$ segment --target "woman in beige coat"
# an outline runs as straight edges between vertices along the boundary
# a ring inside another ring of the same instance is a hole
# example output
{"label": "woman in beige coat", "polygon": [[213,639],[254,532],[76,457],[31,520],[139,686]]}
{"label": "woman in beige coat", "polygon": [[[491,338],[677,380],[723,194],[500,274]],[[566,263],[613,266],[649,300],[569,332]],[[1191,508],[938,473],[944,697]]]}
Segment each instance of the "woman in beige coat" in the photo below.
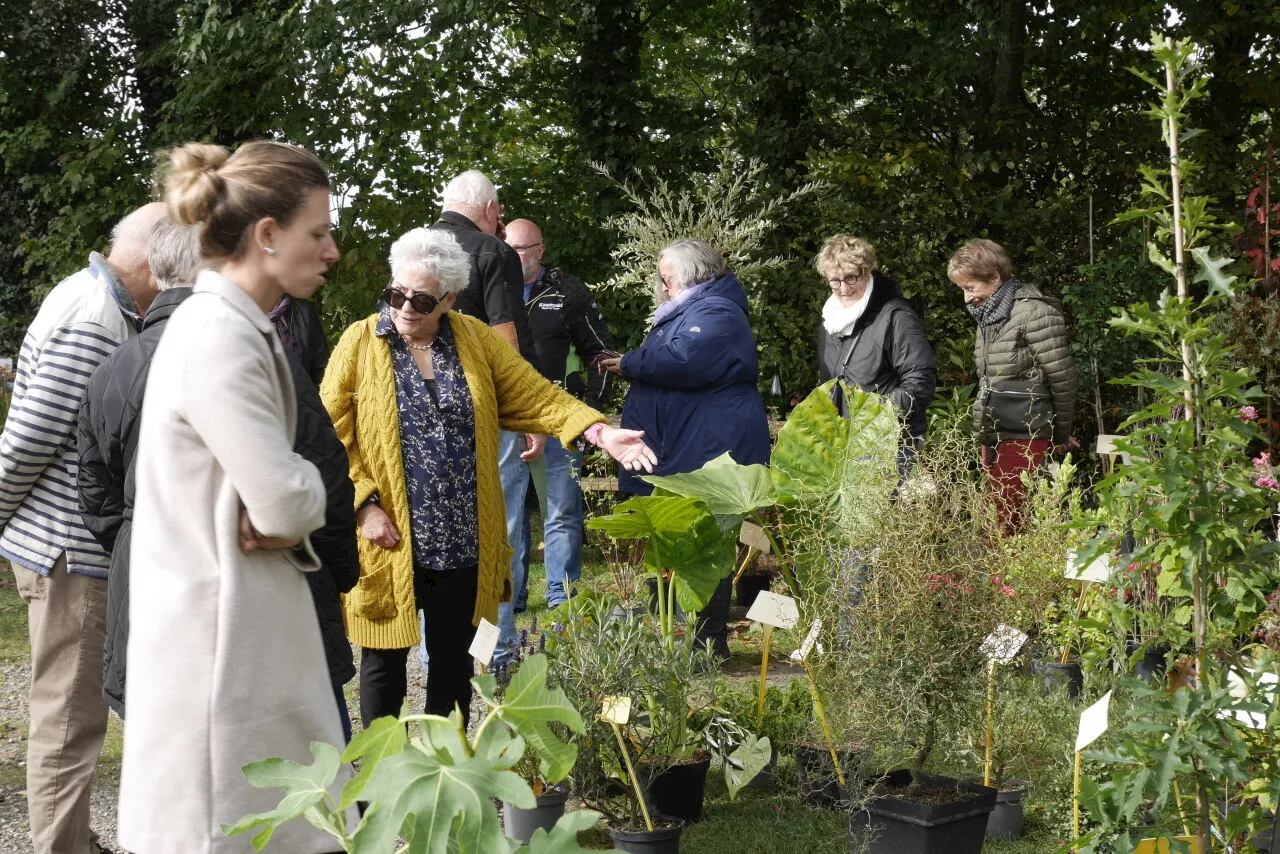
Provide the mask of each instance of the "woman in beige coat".
{"label": "woman in beige coat", "polygon": [[[306,537],[325,522],[325,490],[317,469],[292,452],[296,415],[290,368],[267,313],[284,294],[309,298],[339,255],[329,231],[327,172],[318,159],[301,149],[275,143],[244,144],[230,159],[222,148],[192,144],[175,151],[166,192],[171,220],[201,226],[201,255],[218,269],[201,272],[194,293],[174,313],[153,358],[141,420],[136,466],[136,509],[132,548],[128,694],[119,818],[119,842],[135,854],[225,854],[251,851],[248,835],[228,839],[220,827],[275,806],[281,792],[251,788],[240,769],[249,762],[275,756],[309,764],[311,741],[342,744],[342,730],[327,672],[319,628],[304,574],[320,567]],[[293,822],[275,833],[272,848],[292,854],[322,854],[338,847],[334,840],[305,822]]]}

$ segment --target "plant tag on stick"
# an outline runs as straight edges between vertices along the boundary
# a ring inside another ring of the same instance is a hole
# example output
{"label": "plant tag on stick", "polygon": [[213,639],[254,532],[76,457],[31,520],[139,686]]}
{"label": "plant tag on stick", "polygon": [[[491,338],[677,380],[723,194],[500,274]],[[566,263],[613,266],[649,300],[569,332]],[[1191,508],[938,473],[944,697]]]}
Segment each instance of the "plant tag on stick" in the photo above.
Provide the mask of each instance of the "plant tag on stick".
{"label": "plant tag on stick", "polygon": [[1002,624],[997,626],[993,632],[989,634],[982,644],[980,650],[985,657],[1002,665],[1009,664],[1018,653],[1029,637],[1016,628]]}
{"label": "plant tag on stick", "polygon": [[469,649],[469,654],[483,665],[488,666],[491,662],[499,641],[500,631],[497,626],[482,618]]}
{"label": "plant tag on stick", "polygon": [[1081,751],[1104,733],[1108,729],[1109,703],[1113,692],[1108,691],[1102,698],[1081,713],[1079,729],[1075,745],[1075,752]]}
{"label": "plant tag on stick", "polygon": [[743,544],[758,552],[767,553],[771,551],[771,547],[768,537],[760,526],[748,521],[744,521],[741,526],[739,540]]}
{"label": "plant tag on stick", "polygon": [[1109,555],[1100,556],[1086,566],[1081,566],[1076,549],[1070,549],[1067,553],[1066,566],[1064,576],[1069,579],[1091,582],[1104,583],[1108,581],[1111,575],[1114,561]]}
{"label": "plant tag on stick", "polygon": [[798,609],[795,600],[790,597],[766,591],[761,591],[747,614],[748,619],[770,626],[783,629],[790,629],[795,627],[799,619]]}
{"label": "plant tag on stick", "polygon": [[822,627],[822,621],[820,617],[814,620],[810,630],[800,648],[792,656],[794,660],[801,662],[807,660],[817,644],[818,637]]}
{"label": "plant tag on stick", "polygon": [[606,696],[603,701],[601,714],[599,718],[612,724],[621,725],[626,725],[629,721],[632,699],[628,696]]}
{"label": "plant tag on stick", "polygon": [[[1245,668],[1257,684],[1263,705],[1274,707],[1277,693],[1280,688],[1280,678],[1274,673]],[[1250,728],[1260,730],[1265,729],[1268,715],[1266,712],[1258,712],[1241,709],[1223,709],[1218,713],[1218,717],[1228,719],[1233,717]],[[1233,669],[1228,672],[1228,686],[1230,695],[1237,699],[1247,699],[1250,693],[1248,686],[1238,673]]]}

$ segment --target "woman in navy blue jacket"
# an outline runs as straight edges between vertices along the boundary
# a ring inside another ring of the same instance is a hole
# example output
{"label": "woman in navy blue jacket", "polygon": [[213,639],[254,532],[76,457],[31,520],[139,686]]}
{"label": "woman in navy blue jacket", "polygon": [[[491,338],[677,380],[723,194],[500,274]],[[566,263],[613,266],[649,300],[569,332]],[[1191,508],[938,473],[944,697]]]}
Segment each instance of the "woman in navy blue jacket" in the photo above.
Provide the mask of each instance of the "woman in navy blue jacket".
{"label": "woman in navy blue jacket", "polygon": [[[601,363],[631,384],[622,412],[622,427],[640,430],[659,460],[652,473],[662,475],[689,472],[728,451],[739,464],[768,464],[771,451],[766,413],[757,386],[759,373],[756,346],[747,315],[748,302],[743,288],[717,251],[701,240],[681,239],[666,246],[659,257],[658,268],[663,300],[650,331],[640,348]],[[697,636],[721,657],[728,657],[726,630],[731,582],[725,579],[702,616]],[[653,488],[632,473],[619,470],[619,492],[648,495]]]}

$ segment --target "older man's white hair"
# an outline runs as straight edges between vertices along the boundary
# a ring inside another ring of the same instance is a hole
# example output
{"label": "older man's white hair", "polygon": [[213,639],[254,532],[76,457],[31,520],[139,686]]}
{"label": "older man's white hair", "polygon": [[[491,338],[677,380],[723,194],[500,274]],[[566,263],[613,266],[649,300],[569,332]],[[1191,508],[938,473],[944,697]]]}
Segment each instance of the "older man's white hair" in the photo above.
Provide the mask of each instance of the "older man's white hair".
{"label": "older man's white hair", "polygon": [[468,170],[453,178],[445,187],[442,194],[442,202],[445,207],[452,205],[462,205],[473,208],[479,209],[492,202],[496,203],[498,199],[497,189],[493,182],[483,173],[477,170]]}
{"label": "older man's white hair", "polygon": [[199,250],[199,231],[197,227],[177,225],[166,217],[156,222],[151,229],[147,254],[150,267],[158,290],[165,290],[172,287],[189,287],[194,285],[196,276],[203,265]]}
{"label": "older man's white hair", "polygon": [[120,220],[113,228],[111,234],[111,246],[108,252],[109,259],[120,268],[131,269],[137,268],[146,264],[151,233],[153,227],[163,215],[163,206],[152,203],[138,208]]}
{"label": "older man's white hair", "polygon": [[441,296],[462,291],[468,286],[471,270],[471,261],[454,236],[446,231],[419,227],[411,230],[399,238],[391,247],[389,261],[394,281],[411,274],[422,274],[435,279],[439,284]]}

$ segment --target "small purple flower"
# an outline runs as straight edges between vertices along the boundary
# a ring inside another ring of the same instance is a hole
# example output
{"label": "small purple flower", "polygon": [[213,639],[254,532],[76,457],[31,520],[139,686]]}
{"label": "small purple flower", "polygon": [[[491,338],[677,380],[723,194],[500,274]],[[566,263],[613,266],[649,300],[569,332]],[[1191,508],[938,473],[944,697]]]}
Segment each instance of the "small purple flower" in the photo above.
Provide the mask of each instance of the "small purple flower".
{"label": "small purple flower", "polygon": [[1239,412],[1241,418],[1247,421],[1256,421],[1258,418],[1258,414],[1257,409],[1253,406],[1249,405],[1240,408]]}

